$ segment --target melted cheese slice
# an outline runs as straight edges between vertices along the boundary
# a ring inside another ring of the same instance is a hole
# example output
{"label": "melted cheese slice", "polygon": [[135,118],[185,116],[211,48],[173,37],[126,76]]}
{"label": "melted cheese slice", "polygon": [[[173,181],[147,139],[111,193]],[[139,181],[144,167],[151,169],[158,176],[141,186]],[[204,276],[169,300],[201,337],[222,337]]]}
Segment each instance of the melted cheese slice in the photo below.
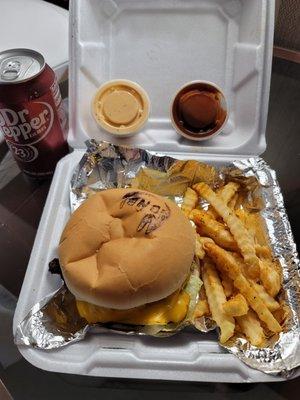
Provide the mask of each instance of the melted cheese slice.
{"label": "melted cheese slice", "polygon": [[170,322],[174,322],[177,323],[183,320],[187,313],[190,300],[189,295],[183,291],[181,292],[177,291],[163,300],[162,300],[139,307],[126,310],[120,310],[104,308],[79,300],[76,301],[78,311],[81,317],[85,318],[89,323],[106,322],[117,322],[136,325],[149,325],[160,324],[164,325]]}

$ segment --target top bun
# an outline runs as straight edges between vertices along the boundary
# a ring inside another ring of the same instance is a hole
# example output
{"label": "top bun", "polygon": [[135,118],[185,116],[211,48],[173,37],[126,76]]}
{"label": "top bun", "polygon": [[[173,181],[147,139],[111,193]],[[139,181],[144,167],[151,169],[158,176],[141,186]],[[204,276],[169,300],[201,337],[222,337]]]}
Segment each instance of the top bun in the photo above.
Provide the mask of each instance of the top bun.
{"label": "top bun", "polygon": [[195,232],[190,222],[175,203],[152,193],[135,189],[108,189],[95,194],[82,204],[71,216],[61,236],[59,247],[59,257],[62,268],[62,272],[67,285],[76,298],[103,307],[118,309],[128,309],[163,299],[181,287],[189,273],[194,254],[195,238]]}

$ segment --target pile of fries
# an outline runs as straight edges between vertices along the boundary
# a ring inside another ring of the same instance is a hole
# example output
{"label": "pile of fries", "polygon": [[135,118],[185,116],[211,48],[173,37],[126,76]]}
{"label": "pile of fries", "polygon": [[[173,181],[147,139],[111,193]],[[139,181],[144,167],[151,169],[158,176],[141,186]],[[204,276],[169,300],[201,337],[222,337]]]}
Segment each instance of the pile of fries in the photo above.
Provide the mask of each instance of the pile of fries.
{"label": "pile of fries", "polygon": [[259,212],[249,212],[243,205],[241,190],[240,184],[232,181],[214,191],[208,184],[201,182],[186,189],[181,209],[194,224],[197,231],[196,254],[200,261],[201,276],[203,284],[194,316],[195,320],[202,317],[209,317],[213,319],[220,329],[220,342],[225,343],[235,336],[244,336],[253,346],[262,347],[267,346],[267,340],[281,332],[286,316],[286,307],[278,298],[282,283],[282,275],[280,265],[273,257],[266,234],[264,224]]}

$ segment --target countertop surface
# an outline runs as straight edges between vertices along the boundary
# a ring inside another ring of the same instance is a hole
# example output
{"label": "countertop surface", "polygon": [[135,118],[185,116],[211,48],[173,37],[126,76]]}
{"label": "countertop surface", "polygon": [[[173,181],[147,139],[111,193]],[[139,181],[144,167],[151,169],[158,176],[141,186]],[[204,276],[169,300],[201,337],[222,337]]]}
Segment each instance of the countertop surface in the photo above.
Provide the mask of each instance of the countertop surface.
{"label": "countertop surface", "polygon": [[[300,389],[300,378],[283,383],[261,384],[239,384],[181,383],[88,378],[45,372],[30,365],[27,361],[22,359],[5,368],[0,366],[0,396],[1,400],[1,379],[15,400],[54,399],[80,399],[84,396],[90,399],[105,396],[110,399],[136,399],[142,396],[146,399],[156,397],[160,399],[172,398],[199,399],[219,399],[249,399],[254,397],[272,399],[290,399],[297,396]],[[37,229],[51,181],[35,182],[29,181],[18,169],[3,143],[0,147],[0,248],[1,254],[0,283],[15,296],[19,294]],[[300,65],[276,59],[273,64],[267,134],[267,149],[262,156],[276,172],[285,199],[285,203],[296,242],[299,249],[300,239],[300,73]]]}

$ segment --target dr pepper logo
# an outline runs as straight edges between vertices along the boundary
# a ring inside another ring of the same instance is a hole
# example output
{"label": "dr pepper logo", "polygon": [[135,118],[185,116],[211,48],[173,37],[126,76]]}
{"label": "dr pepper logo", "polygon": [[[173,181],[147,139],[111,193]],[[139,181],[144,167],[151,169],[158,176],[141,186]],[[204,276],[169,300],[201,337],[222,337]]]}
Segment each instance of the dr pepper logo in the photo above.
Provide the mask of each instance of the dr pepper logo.
{"label": "dr pepper logo", "polygon": [[8,142],[18,145],[32,145],[42,140],[48,134],[52,127],[54,119],[54,113],[52,108],[47,102],[33,102],[28,104],[26,108],[17,111],[7,108],[0,109],[0,129]]}

